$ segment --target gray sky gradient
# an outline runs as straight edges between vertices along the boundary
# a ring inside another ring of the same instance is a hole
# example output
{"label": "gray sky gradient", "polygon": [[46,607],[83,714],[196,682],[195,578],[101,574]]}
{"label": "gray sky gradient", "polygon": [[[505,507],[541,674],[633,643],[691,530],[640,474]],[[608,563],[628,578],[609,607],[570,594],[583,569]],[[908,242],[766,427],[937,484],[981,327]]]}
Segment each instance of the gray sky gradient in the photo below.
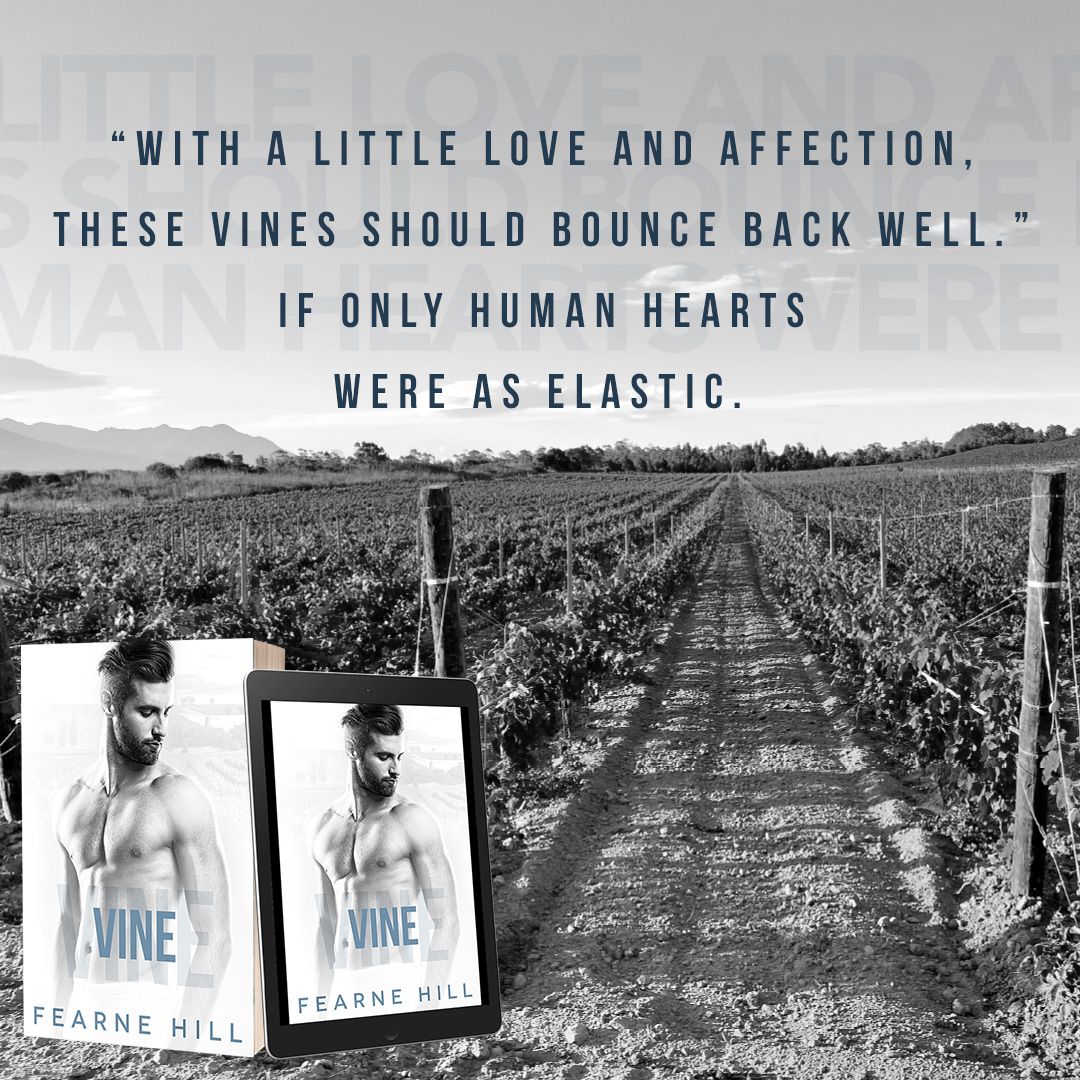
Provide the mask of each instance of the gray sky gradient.
{"label": "gray sky gradient", "polygon": [[[635,442],[799,441],[833,448],[947,435],[978,419],[1080,425],[1078,293],[1080,57],[1065,53],[1080,27],[1076,5],[966,2],[947,4],[785,3],[407,4],[187,4],[165,23],[160,7],[110,4],[109,17],[49,1],[8,11],[0,63],[0,354],[0,415],[93,427],[226,423],[289,447],[340,448],[371,438],[394,451]],[[363,248],[349,231],[333,249],[216,249],[202,227],[210,210],[334,209],[342,228],[366,210],[524,212],[528,239],[521,249]],[[966,169],[716,167],[723,129],[952,129]],[[606,373],[719,372],[740,410],[548,411],[532,387],[525,410],[480,412],[465,407],[475,372],[517,372],[530,384],[557,370],[595,387]],[[461,327],[463,298],[470,289],[565,288],[615,290],[619,330],[474,332]],[[544,224],[554,209],[717,210],[717,248],[553,248]],[[277,328],[277,292],[302,287],[327,297],[348,289],[445,293],[442,331],[344,332],[325,312],[298,338]],[[644,289],[728,296],[733,289],[805,292],[808,325],[801,328],[647,332],[639,327]],[[314,129],[457,129],[458,168],[315,168],[304,162]],[[57,248],[54,209],[185,210],[188,247],[122,250]],[[337,411],[331,374],[338,371],[445,372],[452,407],[442,412]],[[851,211],[849,250],[746,248],[734,224],[743,210]],[[132,138],[136,129],[242,128],[242,168],[137,166]],[[875,209],[978,214],[989,247],[882,250],[874,236]],[[505,140],[511,130],[585,129],[588,166],[481,168],[479,130]],[[618,169],[604,162],[618,128],[692,131],[695,166]],[[285,129],[290,166],[270,169],[257,160],[271,126]],[[29,363],[70,373],[48,381]],[[109,142],[112,129],[128,131],[127,143]]]}

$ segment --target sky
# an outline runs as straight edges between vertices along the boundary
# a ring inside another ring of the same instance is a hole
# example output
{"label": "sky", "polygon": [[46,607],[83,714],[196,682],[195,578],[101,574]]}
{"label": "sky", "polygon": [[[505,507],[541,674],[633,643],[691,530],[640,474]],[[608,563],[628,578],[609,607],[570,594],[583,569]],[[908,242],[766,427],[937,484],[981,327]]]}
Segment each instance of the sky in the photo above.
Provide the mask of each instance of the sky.
{"label": "sky", "polygon": [[[111,4],[109,21],[47,1],[9,13],[0,60],[0,416],[89,427],[227,424],[293,449],[345,449],[371,439],[396,452],[615,443],[803,442],[832,449],[948,435],[982,419],[1079,426],[1078,312],[1080,57],[1062,51],[1080,28],[1076,6],[1035,2],[1018,19],[1012,4],[695,3],[493,4],[323,4],[300,19],[296,4],[209,4],[195,0],[167,25],[144,4]],[[750,131],[876,131],[953,132],[953,166],[744,164]],[[553,292],[557,311],[575,291],[589,310],[597,291],[614,296],[615,329],[470,329],[469,295],[483,293]],[[484,214],[495,236],[513,212],[525,222],[521,246],[363,246],[359,222],[365,212],[437,213],[445,236],[450,212],[468,212],[473,237]],[[111,247],[106,219],[102,247],[59,246],[56,212],[182,213],[183,247]],[[335,245],[268,248],[214,245],[210,215],[335,213]],[[434,159],[442,130],[453,130],[455,166],[390,164],[386,138],[373,140],[373,162],[336,165],[313,164],[314,133],[368,130],[419,132],[422,155]],[[444,409],[410,409],[337,408],[334,375],[442,377]],[[712,214],[714,246],[613,247],[606,239],[612,213]],[[136,131],[239,130],[239,164],[195,163],[193,139],[183,138],[184,165],[139,166]],[[428,294],[441,294],[438,328],[343,328],[342,294],[355,294],[366,313],[371,292],[390,292],[395,322],[405,293],[414,317]],[[877,212],[926,212],[928,247],[881,248]],[[633,374],[696,379],[692,409],[682,392],[638,411],[627,406]],[[520,377],[520,407],[473,409],[477,374]],[[804,213],[847,214],[844,245],[801,243]],[[760,213],[770,240],[780,211],[794,223],[792,246],[745,245],[745,213]],[[785,296],[801,293],[802,326],[764,326],[762,292]],[[691,328],[644,329],[644,296],[659,294],[666,323],[683,293]],[[645,166],[640,155],[644,130],[662,132],[663,164]],[[552,244],[554,212],[569,213],[575,236],[567,247]],[[750,297],[751,326],[730,326],[732,293]],[[512,132],[528,133],[529,162],[508,164]],[[692,162],[672,164],[674,132],[690,133]],[[704,408],[704,378],[722,377],[723,406]],[[580,242],[584,213],[604,223],[596,247]],[[728,130],[745,156],[740,166],[719,164]],[[547,407],[550,375],[563,375],[565,409]],[[295,328],[299,291],[315,294],[309,325]],[[271,131],[281,131],[287,164],[267,165]],[[599,408],[605,376],[618,388],[623,409]],[[540,132],[555,132],[555,164],[541,164]],[[611,160],[621,130],[635,155],[631,166]],[[571,131],[581,131],[583,165],[567,161]],[[710,299],[722,315],[720,327],[697,326]],[[578,375],[591,409],[572,408]],[[960,245],[943,248],[945,212]],[[287,293],[290,326],[279,327],[280,293]],[[967,245],[972,211],[984,248]],[[484,131],[502,165],[484,163]]]}

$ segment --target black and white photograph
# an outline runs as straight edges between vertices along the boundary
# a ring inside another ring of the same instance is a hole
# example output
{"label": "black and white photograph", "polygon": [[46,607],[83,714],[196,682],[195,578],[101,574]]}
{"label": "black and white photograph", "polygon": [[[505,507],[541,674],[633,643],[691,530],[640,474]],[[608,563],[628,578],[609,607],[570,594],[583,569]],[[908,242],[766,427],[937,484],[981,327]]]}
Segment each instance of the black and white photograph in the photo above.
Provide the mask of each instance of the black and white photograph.
{"label": "black and white photograph", "polygon": [[[888,8],[855,0],[499,2],[192,0],[172,10],[123,0],[91,7],[41,0],[4,11],[0,61],[0,1073],[54,1080],[275,1080],[1076,1080],[1080,1060],[1080,451],[1080,6],[1060,0],[915,0]],[[245,728],[243,677],[256,665],[327,676],[468,681],[471,739],[422,692],[391,706],[267,699],[275,787],[263,807]],[[265,814],[275,814],[282,887],[261,905]],[[473,877],[468,830],[484,800],[489,873]],[[318,1025],[387,1016],[355,1042]],[[463,1015],[482,976],[490,1027]]]}

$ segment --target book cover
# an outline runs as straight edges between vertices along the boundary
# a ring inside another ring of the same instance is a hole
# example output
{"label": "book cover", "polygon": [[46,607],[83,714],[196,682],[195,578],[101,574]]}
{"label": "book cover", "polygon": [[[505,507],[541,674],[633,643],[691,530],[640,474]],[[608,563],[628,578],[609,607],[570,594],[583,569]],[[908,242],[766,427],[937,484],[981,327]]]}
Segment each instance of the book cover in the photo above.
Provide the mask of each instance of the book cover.
{"label": "book cover", "polygon": [[459,709],[445,707],[276,702],[271,713],[285,942],[286,983],[291,1024],[463,1007],[481,1003],[461,717]]}
{"label": "book cover", "polygon": [[24,832],[24,1030],[26,1035],[249,1056],[262,1047],[262,1029],[243,701],[243,678],[252,667],[283,667],[284,651],[249,640],[172,641],[145,635],[107,643],[24,646],[22,653]]}

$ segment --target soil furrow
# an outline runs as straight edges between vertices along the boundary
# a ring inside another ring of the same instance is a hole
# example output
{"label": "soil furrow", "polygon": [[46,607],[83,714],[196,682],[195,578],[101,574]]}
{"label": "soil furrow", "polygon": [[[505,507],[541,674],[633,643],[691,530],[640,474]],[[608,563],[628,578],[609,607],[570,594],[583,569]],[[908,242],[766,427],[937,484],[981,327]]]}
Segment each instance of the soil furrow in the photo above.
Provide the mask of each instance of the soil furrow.
{"label": "soil furrow", "polygon": [[[493,1072],[533,1053],[527,1076],[732,1076],[932,1078],[987,1078],[1019,1075],[1014,1065],[984,1030],[982,1003],[968,982],[945,921],[911,884],[920,867],[893,839],[894,824],[867,793],[864,756],[830,718],[795,638],[789,636],[760,587],[756,559],[736,495],[729,504],[720,551],[697,589],[688,625],[625,783],[630,802],[600,822],[593,863],[569,879],[532,944],[534,961],[525,987],[511,995],[502,1042],[509,1053],[483,1068]],[[562,1049],[555,1060],[537,1062],[535,1055]]]}

